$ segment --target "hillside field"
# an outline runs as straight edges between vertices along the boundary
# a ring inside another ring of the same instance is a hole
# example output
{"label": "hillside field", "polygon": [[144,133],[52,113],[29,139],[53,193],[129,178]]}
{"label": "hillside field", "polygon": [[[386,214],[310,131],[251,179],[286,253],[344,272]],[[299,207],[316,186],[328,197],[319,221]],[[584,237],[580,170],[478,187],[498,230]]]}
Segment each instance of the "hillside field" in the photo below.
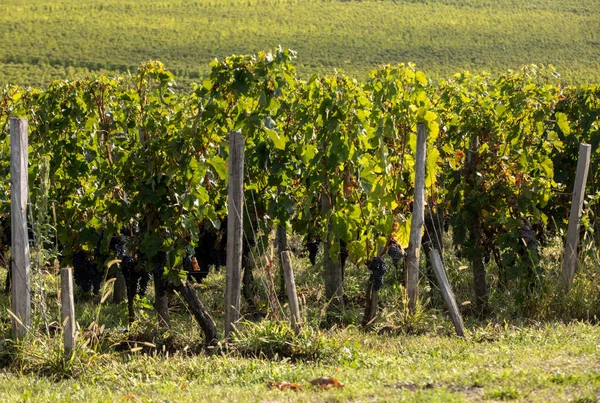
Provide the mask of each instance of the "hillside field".
{"label": "hillside field", "polygon": [[60,78],[79,77],[94,71],[120,73],[134,70],[143,60],[160,59],[175,74],[180,86],[199,80],[207,73],[209,60],[233,54],[253,53],[279,45],[298,50],[298,73],[306,77],[316,72],[332,73],[336,68],[362,79],[378,64],[413,62],[434,79],[445,77],[463,69],[501,71],[528,63],[554,65],[568,83],[587,83],[600,81],[600,9],[596,0],[411,0],[381,1],[291,0],[3,0],[0,5],[0,83],[46,85],[49,81]]}

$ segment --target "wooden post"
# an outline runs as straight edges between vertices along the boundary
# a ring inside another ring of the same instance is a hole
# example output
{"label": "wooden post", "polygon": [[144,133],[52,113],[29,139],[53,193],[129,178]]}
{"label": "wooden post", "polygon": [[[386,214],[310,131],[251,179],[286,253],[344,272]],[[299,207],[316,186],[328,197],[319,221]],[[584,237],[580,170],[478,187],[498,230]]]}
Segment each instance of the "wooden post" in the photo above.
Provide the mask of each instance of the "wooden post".
{"label": "wooden post", "polygon": [[66,355],[70,356],[73,352],[75,348],[76,327],[74,301],[73,287],[72,268],[61,268],[61,317],[63,329],[63,342]]}
{"label": "wooden post", "polygon": [[[323,241],[324,246],[323,251],[323,274],[325,286],[325,295],[328,302],[327,309],[328,317],[332,314],[334,316],[340,313],[343,307],[343,279],[339,255],[336,259],[332,259],[330,255],[330,250],[338,240],[333,237],[333,221],[331,217],[327,219],[325,239]],[[324,187],[321,197],[321,217],[326,218],[335,204],[335,198],[330,199],[327,190],[329,186],[329,179],[326,178]]]}
{"label": "wooden post", "polygon": [[[482,219],[479,211],[472,211],[471,224],[469,230],[469,242],[471,245],[470,258],[472,266],[475,297],[475,308],[476,314],[480,317],[486,316],[488,311],[488,290],[486,278],[486,269],[484,259],[484,247],[482,237]],[[472,187],[476,187],[476,183],[474,182],[476,166],[478,161],[479,137],[474,132],[470,138],[470,143],[467,158],[467,184]]]}
{"label": "wooden post", "polygon": [[415,311],[418,294],[419,262],[423,223],[424,225],[424,208],[425,198],[424,194],[425,172],[427,132],[424,124],[417,124],[417,135],[415,165],[415,186],[409,243],[406,260],[407,262],[406,285],[408,295],[409,307],[410,313]]}
{"label": "wooden post", "polygon": [[118,304],[126,300],[127,291],[125,278],[122,272],[119,270],[115,281],[113,285],[113,303]]}
{"label": "wooden post", "polygon": [[30,323],[31,308],[30,293],[30,265],[29,244],[27,226],[28,178],[28,119],[10,118],[11,163],[10,167],[11,175],[11,249],[12,297],[11,310],[14,315],[13,322],[13,333],[17,339],[23,339],[27,334]]}
{"label": "wooden post", "polygon": [[289,251],[285,251],[280,254],[285,282],[285,286],[289,302],[291,314],[291,325],[295,333],[298,334],[300,330],[299,325],[301,323],[301,319],[294,276],[291,261],[291,255]]}
{"label": "wooden post", "polygon": [[[286,226],[286,221],[279,223],[276,230],[276,237],[277,247],[280,258],[280,268],[281,266],[280,275],[280,288],[279,292],[281,296],[283,293],[286,288],[285,281],[284,277],[285,277],[283,265],[283,259],[281,253],[288,250],[288,244]],[[283,187],[279,185],[278,192],[281,195],[284,191]]]}
{"label": "wooden post", "polygon": [[362,326],[365,327],[369,326],[374,318],[376,317],[378,306],[378,290],[374,289],[373,279],[371,278],[367,289],[365,310],[362,323]]}
{"label": "wooden post", "polygon": [[579,239],[579,221],[581,216],[589,167],[591,151],[591,145],[587,144],[580,144],[579,155],[570,213],[563,265],[563,273],[565,284],[568,290],[572,282],[577,265],[578,252],[577,254]]}
{"label": "wooden post", "polygon": [[[381,274],[382,276],[385,272],[385,265],[381,259],[384,252],[384,248],[380,246],[377,257],[373,258],[370,263],[368,268],[373,271],[366,291],[366,300],[365,311],[363,316],[362,327],[368,327],[376,316],[378,308],[379,296],[378,297],[379,290],[376,285],[375,276]],[[378,267],[384,267],[384,273],[375,273]]]}
{"label": "wooden post", "polygon": [[227,241],[225,313],[225,336],[229,337],[235,329],[235,324],[239,320],[241,285],[241,276],[243,241],[243,206],[244,150],[244,139],[240,131],[232,131],[230,135],[229,152],[228,214]]}
{"label": "wooden post", "polygon": [[464,337],[465,335],[463,319],[461,315],[452,290],[443,267],[442,261],[439,252],[435,249],[431,249],[429,255],[436,278],[446,304],[449,310],[450,315],[455,327],[456,331],[459,336]]}

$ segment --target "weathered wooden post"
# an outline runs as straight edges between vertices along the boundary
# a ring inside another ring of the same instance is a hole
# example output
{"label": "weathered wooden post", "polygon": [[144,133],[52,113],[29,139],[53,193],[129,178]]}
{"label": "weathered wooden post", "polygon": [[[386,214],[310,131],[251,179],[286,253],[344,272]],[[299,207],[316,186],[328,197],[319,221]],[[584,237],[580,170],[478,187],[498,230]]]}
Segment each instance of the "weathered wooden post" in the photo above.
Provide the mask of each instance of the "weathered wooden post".
{"label": "weathered wooden post", "polygon": [[285,282],[285,286],[288,298],[291,315],[291,325],[295,333],[298,334],[300,330],[299,325],[301,323],[301,319],[297,294],[293,270],[291,262],[291,255],[289,251],[285,251],[280,254]]}
{"label": "weathered wooden post", "polygon": [[362,326],[366,327],[370,325],[375,318],[377,313],[379,298],[378,294],[380,289],[383,285],[383,277],[387,269],[385,264],[381,258],[384,252],[384,248],[380,246],[377,256],[370,261],[367,268],[372,272],[366,294],[366,302],[364,316],[363,314]]}
{"label": "weathered wooden post", "polygon": [[579,240],[579,223],[582,211],[591,153],[591,145],[587,144],[580,144],[579,155],[570,213],[563,265],[563,274],[566,287],[568,289],[572,283],[577,264],[578,253],[577,252]]}
{"label": "weathered wooden post", "polygon": [[118,304],[125,301],[127,297],[127,293],[125,277],[121,271],[119,271],[113,285],[113,303]]}
{"label": "weathered wooden post", "polygon": [[450,315],[455,327],[456,331],[459,336],[464,337],[465,333],[463,320],[450,285],[443,267],[442,261],[439,252],[435,249],[431,249],[430,254],[430,258],[434,272],[445,302],[448,307]]}
{"label": "weathered wooden post", "polygon": [[30,322],[31,311],[30,280],[30,260],[27,224],[28,180],[28,119],[10,118],[11,163],[10,167],[11,177],[11,255],[12,297],[11,310],[14,315],[12,323],[14,336],[19,339],[26,337]]}
{"label": "weathered wooden post", "polygon": [[[281,274],[280,283],[280,289],[279,291],[281,295],[286,288],[285,281],[284,277],[283,260],[281,253],[288,250],[288,243],[286,227],[286,222],[282,221],[277,225],[276,234],[277,249],[278,251],[281,269],[280,274]],[[279,195],[283,194],[284,190],[283,186],[279,186],[278,191]]]}
{"label": "weathered wooden post", "polygon": [[[333,237],[333,221],[330,216],[327,220],[327,226],[325,238],[323,241],[323,274],[325,286],[325,292],[328,303],[327,308],[328,317],[332,314],[335,316],[341,312],[343,308],[343,278],[339,255],[334,259],[331,258],[330,251],[334,245],[334,242],[340,242]],[[330,196],[327,190],[329,187],[329,179],[326,177],[321,196],[321,217],[328,217],[328,216],[336,201],[334,196]]]}
{"label": "weathered wooden post", "polygon": [[407,263],[406,285],[410,313],[415,311],[418,294],[419,262],[423,223],[424,225],[424,209],[425,197],[424,193],[425,175],[426,149],[427,133],[424,124],[417,124],[417,135],[415,165],[415,184],[413,206],[411,223],[410,236],[406,259]]}
{"label": "weathered wooden post", "polygon": [[75,348],[76,329],[74,299],[73,287],[72,268],[61,268],[61,318],[63,329],[63,342],[66,356],[70,356],[73,352]]}
{"label": "weathered wooden post", "polygon": [[231,131],[230,136],[229,149],[228,202],[227,243],[225,313],[225,335],[227,339],[235,329],[236,323],[239,319],[241,286],[241,277],[243,238],[243,205],[244,149],[244,139],[240,131]]}
{"label": "weathered wooden post", "polygon": [[372,273],[367,290],[366,297],[367,301],[365,307],[365,312],[363,316],[362,325],[365,327],[370,325],[373,320],[376,316],[377,312],[379,299],[378,298],[378,290],[375,289],[373,277],[375,276]]}

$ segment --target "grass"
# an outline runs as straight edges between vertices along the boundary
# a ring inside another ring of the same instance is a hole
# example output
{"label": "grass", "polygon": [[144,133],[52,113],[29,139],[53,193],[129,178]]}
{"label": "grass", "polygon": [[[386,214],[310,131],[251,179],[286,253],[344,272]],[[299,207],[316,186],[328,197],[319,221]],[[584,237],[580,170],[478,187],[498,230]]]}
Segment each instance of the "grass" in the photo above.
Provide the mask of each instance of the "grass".
{"label": "grass", "polygon": [[[571,323],[517,328],[510,326],[493,326],[483,329],[491,339],[478,339],[476,330],[467,341],[453,337],[428,335],[387,337],[363,333],[353,328],[337,331],[330,335],[332,342],[341,345],[340,349],[321,359],[293,361],[284,359],[247,358],[232,352],[226,355],[165,356],[160,354],[120,353],[98,354],[84,363],[74,364],[85,368],[76,377],[59,380],[32,371],[28,373],[0,372],[0,397],[4,401],[67,402],[72,401],[205,402],[228,401],[465,401],[494,400],[537,401],[597,401],[600,397],[600,375],[598,342],[600,333],[597,327],[581,323]],[[333,376],[345,385],[343,389],[321,390],[310,386],[309,380],[323,376]],[[298,392],[271,390],[267,387],[267,381],[288,381],[300,384],[304,389]]]}
{"label": "grass", "polygon": [[[126,306],[109,303],[77,302],[76,307],[80,331],[76,354],[71,361],[63,356],[60,334],[46,335],[38,312],[31,337],[23,342],[12,342],[8,314],[1,315],[0,327],[0,401],[60,402],[82,401],[105,402],[180,402],[259,401],[263,402],[410,401],[481,401],[600,402],[600,327],[596,326],[598,312],[596,266],[592,254],[584,253],[573,289],[574,295],[568,297],[551,288],[560,274],[554,255],[560,253],[558,247],[550,246],[542,250],[547,291],[533,297],[538,303],[518,308],[508,294],[492,296],[493,314],[485,323],[466,315],[468,334],[464,340],[455,336],[435,290],[424,284],[421,290],[423,302],[417,316],[405,314],[402,287],[391,280],[398,274],[391,269],[380,296],[384,307],[371,331],[360,330],[355,324],[360,323],[364,301],[365,270],[351,265],[346,274],[346,310],[343,314],[344,325],[322,329],[324,298],[320,270],[309,266],[305,258],[300,256],[293,260],[304,320],[303,333],[295,336],[287,323],[287,309],[271,311],[264,320],[244,321],[233,343],[222,342],[209,355],[202,349],[202,335],[177,296],[172,302],[173,329],[158,329],[149,300],[137,300],[137,321],[130,328],[126,324]],[[200,287],[202,296],[223,335],[223,272],[212,273]],[[444,259],[459,302],[470,299],[470,278],[449,244]],[[51,320],[58,316],[57,295],[58,279],[50,273],[34,273],[34,284],[43,284],[47,292],[45,308]],[[329,375],[343,383],[345,388],[322,390],[311,385],[309,380]],[[267,309],[261,286],[266,279],[264,271],[256,270],[256,303],[264,313]],[[304,390],[298,391],[270,389],[267,382],[297,382]],[[7,296],[0,295],[0,310],[8,308]],[[494,268],[489,266],[490,282],[494,290]],[[587,313],[589,320],[569,321]],[[469,305],[461,305],[464,314],[468,314]],[[0,268],[0,279],[6,273]]]}
{"label": "grass", "polygon": [[434,78],[446,77],[462,69],[501,71],[526,63],[553,64],[569,83],[598,82],[600,78],[600,10],[594,0],[429,0],[350,1],[328,0],[4,0],[0,5],[0,37],[4,46],[0,46],[0,85],[8,83],[43,85],[54,79],[81,76],[90,72],[113,72],[121,74],[136,68],[141,61],[157,58],[173,71],[182,85],[201,80],[211,59],[272,48],[279,44],[299,51],[298,68],[302,76],[341,69],[362,79],[378,64],[412,61]]}

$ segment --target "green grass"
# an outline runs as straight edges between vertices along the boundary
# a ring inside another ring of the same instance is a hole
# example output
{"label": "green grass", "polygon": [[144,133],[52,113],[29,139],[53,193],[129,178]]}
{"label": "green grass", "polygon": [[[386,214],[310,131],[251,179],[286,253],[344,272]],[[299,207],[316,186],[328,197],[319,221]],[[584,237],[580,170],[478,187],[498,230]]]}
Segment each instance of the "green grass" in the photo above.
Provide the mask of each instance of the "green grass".
{"label": "green grass", "polygon": [[280,45],[298,50],[298,69],[304,77],[316,72],[332,72],[336,67],[363,79],[378,63],[394,63],[411,61],[435,78],[441,78],[463,69],[500,71],[527,63],[554,64],[568,82],[598,82],[600,78],[600,8],[595,0],[438,0],[414,1],[260,0],[2,0],[0,9],[0,84],[11,83],[44,85],[51,79],[80,76],[92,71],[125,72],[136,68],[141,61],[152,58],[160,59],[173,71],[182,84],[200,80],[210,60],[236,53],[250,53]]}
{"label": "green grass", "polygon": [[[29,339],[18,343],[11,342],[8,313],[0,317],[0,401],[49,402],[190,402],[379,401],[460,402],[464,401],[583,402],[600,402],[600,327],[596,324],[598,310],[596,260],[583,255],[571,294],[568,298],[559,292],[560,268],[554,256],[561,253],[559,246],[549,246],[542,251],[546,289],[540,289],[526,308],[516,306],[510,294],[492,296],[493,315],[485,323],[466,315],[468,334],[464,340],[455,336],[436,291],[423,282],[421,290],[423,305],[418,315],[405,314],[401,285],[394,284],[395,270],[388,271],[386,285],[380,294],[383,307],[375,326],[368,333],[356,327],[362,316],[364,287],[367,276],[364,268],[350,266],[346,273],[345,291],[347,304],[344,320],[348,325],[322,330],[324,295],[319,268],[311,268],[303,257],[293,259],[304,324],[302,335],[295,336],[286,322],[287,313],[271,312],[265,320],[244,322],[241,331],[232,344],[221,343],[212,354],[206,354],[201,347],[202,335],[177,296],[172,301],[173,328],[167,332],[158,328],[151,306],[147,301],[138,301],[137,320],[129,329],[126,324],[126,306],[109,303],[77,302],[76,309],[80,332],[75,358],[71,361],[64,359],[59,334],[49,336],[35,330]],[[223,335],[223,296],[224,274],[212,273],[201,286],[201,295]],[[470,299],[470,277],[450,245],[445,246],[445,263],[459,303]],[[33,273],[33,283],[46,289],[46,310],[51,321],[58,317],[57,295],[58,279],[50,273]],[[320,390],[310,385],[310,379],[331,375],[346,385],[343,389]],[[264,312],[267,306],[261,286],[266,279],[263,270],[256,270],[256,304]],[[303,387],[302,391],[272,390],[266,385],[270,381],[295,382]],[[34,304],[34,329],[44,329],[38,307]],[[8,297],[0,294],[0,310],[6,312]],[[489,266],[488,271],[493,290],[495,267]],[[589,321],[568,321],[587,315]],[[461,305],[464,314],[468,314],[469,305]],[[0,278],[4,278],[5,270],[0,267]]]}
{"label": "green grass", "polygon": [[[600,398],[599,327],[578,323],[568,325],[557,324],[525,328],[494,326],[482,329],[491,339],[478,339],[476,330],[466,341],[453,337],[428,335],[388,337],[362,333],[354,328],[332,332],[328,337],[341,348],[322,359],[315,361],[297,361],[243,357],[234,353],[210,356],[202,355],[186,356],[180,353],[172,356],[132,353],[88,354],[87,363],[74,363],[78,376],[58,380],[29,369],[27,373],[17,373],[5,370],[0,372],[0,400],[5,401],[59,402],[82,401],[190,402],[255,401],[457,401],[504,400],[549,402],[553,401],[596,401]],[[310,380],[322,376],[333,376],[345,385],[345,389],[319,390],[309,384]],[[269,390],[267,381],[286,381],[299,383],[304,388],[301,392]],[[28,353],[44,355],[44,351],[32,351]]]}

